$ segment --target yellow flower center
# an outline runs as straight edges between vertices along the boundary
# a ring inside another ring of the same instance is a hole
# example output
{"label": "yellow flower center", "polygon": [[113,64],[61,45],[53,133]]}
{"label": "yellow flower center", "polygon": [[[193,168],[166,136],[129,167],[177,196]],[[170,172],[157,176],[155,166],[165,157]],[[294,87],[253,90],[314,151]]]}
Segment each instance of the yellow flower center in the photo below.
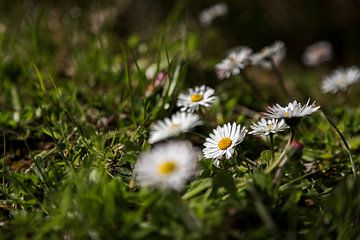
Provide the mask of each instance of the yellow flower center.
{"label": "yellow flower center", "polygon": [[226,137],[224,138],[223,138],[219,141],[218,145],[219,149],[224,150],[225,150],[230,147],[231,143],[232,145],[232,140],[230,138]]}
{"label": "yellow flower center", "polygon": [[346,87],[347,86],[347,82],[345,78],[338,78],[336,81],[336,82],[339,86]]}
{"label": "yellow flower center", "polygon": [[177,130],[181,125],[181,123],[174,123],[170,125],[170,128],[173,130]]}
{"label": "yellow flower center", "polygon": [[203,99],[203,95],[201,94],[192,94],[190,98],[192,102],[198,102],[202,100]]}
{"label": "yellow flower center", "polygon": [[176,170],[176,166],[177,167],[175,163],[171,161],[166,161],[168,162],[165,162],[159,165],[158,170],[162,175],[167,175],[172,173]]}
{"label": "yellow flower center", "polygon": [[285,118],[289,117],[289,112],[287,111],[284,112],[284,117],[287,117]]}

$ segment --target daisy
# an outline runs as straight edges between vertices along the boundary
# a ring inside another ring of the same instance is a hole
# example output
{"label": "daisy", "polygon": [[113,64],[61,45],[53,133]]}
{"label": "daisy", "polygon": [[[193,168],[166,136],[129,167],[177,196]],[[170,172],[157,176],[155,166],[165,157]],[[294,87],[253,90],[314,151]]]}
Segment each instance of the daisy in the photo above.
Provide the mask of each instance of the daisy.
{"label": "daisy", "polygon": [[203,86],[188,89],[186,93],[181,93],[178,98],[177,105],[179,107],[181,107],[179,111],[195,112],[193,111],[198,110],[199,106],[208,107],[217,99],[214,95],[214,90],[211,88],[204,85],[201,85]]}
{"label": "daisy", "polygon": [[195,114],[182,112],[178,112],[174,114],[169,118],[165,118],[164,120],[160,120],[155,123],[151,127],[149,142],[151,144],[172,137],[179,135],[181,133],[188,132],[193,128],[197,126],[202,124],[199,116]]}
{"label": "daisy", "polygon": [[305,65],[310,66],[316,66],[320,64],[331,60],[333,56],[332,46],[330,42],[326,41],[320,41],[306,48],[304,53],[302,57],[302,59]]}
{"label": "daisy", "polygon": [[225,59],[220,63],[215,66],[217,76],[219,79],[223,79],[228,78],[232,75],[236,75],[239,74],[241,69],[245,68],[245,66],[249,63],[251,54],[252,54],[252,50],[250,48],[246,47],[241,47],[236,50],[231,51]]}
{"label": "daisy", "polygon": [[194,149],[190,143],[176,141],[155,146],[151,151],[141,153],[136,164],[134,169],[137,179],[141,186],[158,188],[163,189],[173,189],[179,191],[183,189],[187,180],[195,174],[199,156],[199,152]]}
{"label": "daisy", "polygon": [[203,26],[207,26],[211,24],[213,20],[219,17],[226,15],[228,11],[228,8],[226,4],[224,3],[218,3],[200,12],[199,16],[199,20]]}
{"label": "daisy", "polygon": [[219,162],[218,160],[224,156],[228,159],[232,156],[234,152],[235,146],[242,142],[247,132],[244,126],[242,129],[241,125],[237,125],[234,121],[234,123],[228,123],[220,127],[220,126],[213,130],[213,133],[211,133],[204,144],[205,148],[203,149],[203,153],[206,158],[211,158],[215,160],[214,164],[218,166]]}
{"label": "daisy", "polygon": [[248,133],[255,135],[266,136],[272,134],[274,134],[278,132],[283,131],[289,127],[286,125],[284,120],[282,118],[279,122],[279,119],[268,119],[262,118],[261,120],[256,123],[254,123],[249,127],[253,130],[252,131]]}
{"label": "daisy", "polygon": [[251,61],[252,65],[261,66],[267,68],[272,68],[272,64],[279,65],[285,56],[286,55],[286,51],[285,44],[281,41],[275,41],[271,46],[267,46],[257,53],[253,54],[251,57]]}
{"label": "daisy", "polygon": [[320,107],[321,106],[315,106],[315,100],[311,105],[310,102],[310,98],[304,106],[303,106],[298,102],[295,99],[294,101],[289,103],[287,106],[283,107],[278,104],[266,108],[267,112],[265,116],[269,118],[281,118],[285,120],[285,123],[291,127],[295,126],[300,122],[301,118],[311,114],[317,111]]}
{"label": "daisy", "polygon": [[329,93],[327,92],[335,93],[340,92],[338,91],[345,92],[348,90],[349,86],[359,81],[360,79],[360,70],[357,66],[352,66],[352,67],[345,69],[341,68],[337,69],[328,76],[322,81],[321,88],[324,93]]}

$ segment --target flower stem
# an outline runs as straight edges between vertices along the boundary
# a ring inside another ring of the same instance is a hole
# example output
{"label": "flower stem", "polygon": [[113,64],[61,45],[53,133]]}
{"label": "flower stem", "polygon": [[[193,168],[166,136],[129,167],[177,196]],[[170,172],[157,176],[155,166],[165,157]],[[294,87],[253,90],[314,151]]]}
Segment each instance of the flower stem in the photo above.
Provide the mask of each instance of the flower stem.
{"label": "flower stem", "polygon": [[290,128],[290,134],[289,139],[281,154],[278,159],[271,164],[265,171],[266,174],[268,174],[272,172],[281,162],[283,166],[286,163],[282,163],[282,160],[284,157],[293,139],[295,130],[293,129],[295,128]]}
{"label": "flower stem", "polygon": [[270,146],[272,154],[272,164],[275,160],[274,149],[273,137],[273,133],[271,133],[269,134],[270,140]]}

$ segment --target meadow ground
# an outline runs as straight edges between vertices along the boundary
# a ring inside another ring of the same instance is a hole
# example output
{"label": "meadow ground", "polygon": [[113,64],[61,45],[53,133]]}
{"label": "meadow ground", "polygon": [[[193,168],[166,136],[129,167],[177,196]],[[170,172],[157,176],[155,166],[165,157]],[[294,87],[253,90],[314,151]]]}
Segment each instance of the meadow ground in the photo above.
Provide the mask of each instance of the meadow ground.
{"label": "meadow ground", "polygon": [[[352,30],[342,28],[341,18],[354,20],[342,11],[332,19],[331,6],[324,11],[336,36],[329,39],[334,47],[330,56],[317,48],[316,56],[302,63],[299,42],[312,43],[323,39],[311,36],[323,22],[313,22],[306,37],[293,39],[289,33],[301,35],[292,26],[297,18],[294,11],[294,20],[268,21],[268,30],[259,19],[266,16],[260,2],[245,4],[230,0],[224,11],[221,5],[199,18],[199,11],[212,5],[203,0],[196,4],[189,1],[133,1],[139,3],[131,5],[129,1],[84,4],[67,2],[35,4],[31,1],[14,2],[10,8],[8,2],[1,2],[0,36],[0,239],[298,239],[360,239],[360,201],[359,157],[360,143],[360,77],[358,49],[351,49],[358,41]],[[355,66],[346,72],[330,75],[340,66]],[[252,125],[265,116],[279,119]],[[325,87],[323,82],[326,76],[335,80]],[[193,90],[201,85],[208,86],[205,90]],[[281,1],[285,10],[292,4]],[[275,42],[274,48],[260,49]],[[350,12],[352,1],[345,1]],[[271,111],[270,107],[277,103],[281,105]],[[283,9],[274,3],[274,11]]]}

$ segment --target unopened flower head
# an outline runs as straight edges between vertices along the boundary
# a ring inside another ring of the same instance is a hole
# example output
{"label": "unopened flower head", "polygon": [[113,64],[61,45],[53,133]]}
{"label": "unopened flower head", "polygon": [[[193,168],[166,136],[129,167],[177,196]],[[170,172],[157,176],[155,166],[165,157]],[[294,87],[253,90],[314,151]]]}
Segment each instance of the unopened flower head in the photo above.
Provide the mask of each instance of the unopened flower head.
{"label": "unopened flower head", "polygon": [[351,85],[357,82],[359,82],[360,78],[360,69],[357,67],[353,66],[351,67],[346,69],[340,68],[336,70],[333,72],[322,81],[321,88],[324,93],[329,93],[346,92]]}
{"label": "unopened flower head", "polygon": [[302,57],[303,63],[308,66],[316,66],[331,60],[333,56],[332,46],[330,42],[326,41],[320,41],[306,48],[304,53]]}
{"label": "unopened flower head", "polygon": [[159,74],[164,73],[166,73],[166,69],[168,68],[168,64],[165,62],[162,62],[158,63],[153,63],[146,68],[145,73],[145,77],[149,80],[155,80],[158,78],[161,78],[161,76],[159,77]]}
{"label": "unopened flower head", "polygon": [[141,186],[146,186],[164,189],[173,189],[179,191],[183,189],[186,183],[195,173],[199,156],[199,152],[193,148],[189,142],[182,142],[176,141],[162,144],[155,146],[151,151],[147,152],[141,153],[136,164],[135,169],[136,177]]}
{"label": "unopened flower head", "polygon": [[155,143],[162,140],[168,139],[168,138],[177,136],[182,133],[190,131],[193,128],[197,126],[202,124],[200,117],[196,114],[189,113],[183,112],[178,112],[174,114],[169,118],[165,118],[164,120],[160,120],[155,123],[151,127],[149,142],[151,144]]}
{"label": "unopened flower head", "polygon": [[244,138],[247,133],[246,129],[235,123],[227,123],[226,125],[220,126],[213,130],[213,133],[211,133],[204,144],[205,148],[203,149],[203,153],[206,158],[211,158],[215,160],[214,163],[216,165],[220,164],[218,160],[225,156],[227,160],[234,154],[235,146],[242,142]]}
{"label": "unopened flower head", "polygon": [[288,127],[283,119],[282,118],[279,122],[279,119],[268,119],[262,118],[261,120],[256,123],[254,123],[249,127],[253,130],[252,131],[248,133],[255,135],[266,136],[272,134],[274,134],[278,132],[283,131],[288,128]]}
{"label": "unopened flower head", "polygon": [[251,56],[251,61],[253,65],[260,66],[267,68],[271,68],[274,63],[276,66],[280,64],[284,58],[286,54],[286,50],[285,45],[282,41],[277,41],[272,44],[272,45],[264,47],[262,50],[257,53],[256,53]]}
{"label": "unopened flower head", "polygon": [[207,26],[211,24],[213,20],[219,17],[224,16],[227,14],[228,10],[228,8],[226,4],[224,3],[218,3],[200,12],[199,16],[199,20],[202,25]]}
{"label": "unopened flower head", "polygon": [[226,58],[220,63],[215,66],[216,73],[218,78],[221,79],[229,78],[231,75],[235,75],[239,74],[241,69],[245,68],[245,66],[249,63],[251,54],[252,54],[252,50],[250,48],[246,47],[241,47],[237,49],[230,51]]}
{"label": "unopened flower head", "polygon": [[300,122],[301,118],[310,115],[318,110],[321,107],[315,105],[315,100],[311,105],[310,102],[310,98],[305,105],[303,105],[295,100],[294,101],[289,103],[287,106],[283,107],[278,104],[266,108],[267,112],[266,111],[265,116],[268,118],[280,118],[285,120],[285,123],[291,127],[295,126]]}
{"label": "unopened flower head", "polygon": [[180,94],[178,98],[177,105],[179,108],[180,106],[180,111],[194,112],[194,111],[199,109],[199,107],[210,107],[217,98],[214,95],[214,90],[211,88],[204,85],[200,86],[196,86],[198,87],[188,89],[186,92]]}

